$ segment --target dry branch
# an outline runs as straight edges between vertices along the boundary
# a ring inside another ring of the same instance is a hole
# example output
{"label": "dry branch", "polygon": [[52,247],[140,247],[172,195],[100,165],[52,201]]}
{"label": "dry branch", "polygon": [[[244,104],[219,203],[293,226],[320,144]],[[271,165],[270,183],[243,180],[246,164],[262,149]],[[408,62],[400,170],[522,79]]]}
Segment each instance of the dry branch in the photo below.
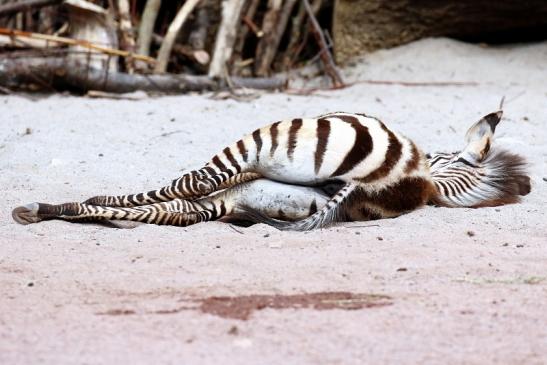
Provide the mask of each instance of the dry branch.
{"label": "dry branch", "polygon": [[[121,49],[130,53],[135,53],[135,38],[133,29],[131,21],[129,0],[117,0],[117,5],[119,16],[120,44]],[[125,57],[125,63],[126,69],[129,73],[133,73],[134,69],[134,60],[130,57]]]}
{"label": "dry branch", "polygon": [[198,50],[203,50],[206,48],[206,44],[208,32],[208,28],[210,27],[210,19],[209,15],[210,9],[210,1],[202,1],[197,7],[195,20],[193,25],[193,29],[188,38],[188,42],[193,49]]}
{"label": "dry branch", "polygon": [[324,65],[325,72],[330,76],[333,82],[335,88],[345,86],[341,76],[334,63],[332,55],[329,49],[323,33],[310,5],[308,0],[302,0],[303,3],[309,18],[314,36],[321,49],[320,54],[321,59]]}
{"label": "dry branch", "polygon": [[146,3],[139,28],[138,34],[137,45],[137,52],[142,55],[148,56],[150,52],[150,46],[152,39],[155,24],[159,9],[161,4],[161,0],[148,0]]}
{"label": "dry branch", "polygon": [[278,49],[281,38],[286,28],[289,17],[297,0],[287,0],[283,5],[283,2],[279,0],[269,0],[270,7],[264,18],[262,29],[264,34],[257,47],[255,66],[255,73],[259,76],[264,76],[270,73],[270,68]]}
{"label": "dry branch", "polygon": [[224,76],[226,63],[230,58],[232,54],[234,45],[236,38],[236,34],[237,26],[239,23],[244,0],[224,0],[222,4],[222,20],[218,31],[212,58],[209,69],[208,76],[218,78]]}
{"label": "dry branch", "polygon": [[[178,44],[173,44],[173,51],[179,54],[196,62],[201,65],[206,65],[210,62],[210,57],[208,53],[204,50],[196,50],[184,45]],[[154,34],[152,38],[153,43],[160,45],[163,43],[164,37],[160,36],[161,35]]]}
{"label": "dry branch", "polygon": [[[0,59],[0,85],[9,88],[21,88],[22,85],[35,84],[37,79],[42,80],[52,80],[53,86],[68,88],[84,91],[91,90],[97,90],[106,92],[123,93],[133,92],[139,90],[150,92],[169,93],[180,93],[192,91],[204,91],[228,89],[227,85],[221,80],[211,78],[207,76],[198,76],[178,74],[144,75],[131,74],[116,72],[109,72],[105,69],[99,69],[88,67],[83,63],[75,61],[69,62],[63,57],[31,57],[27,55],[18,58],[6,58]],[[258,89],[283,89],[286,85],[286,80],[281,78],[241,78],[233,77],[231,81],[233,86]]]}
{"label": "dry branch", "polygon": [[135,54],[125,51],[111,48],[91,43],[85,40],[82,40],[36,33],[21,31],[12,29],[0,28],[0,35],[5,35],[16,38],[44,40],[61,44],[80,46],[88,49],[106,54],[124,57],[130,57],[150,63],[155,63],[156,61],[152,58],[145,56]]}
{"label": "dry branch", "polygon": [[60,4],[64,0],[25,0],[3,5],[0,6],[0,16],[12,15],[17,13],[39,8],[52,5]]}
{"label": "dry branch", "polygon": [[154,72],[157,73],[164,73],[167,68],[167,63],[177,36],[189,15],[198,3],[201,0],[187,0],[183,5],[169,26],[167,33],[158,53],[157,62]]}

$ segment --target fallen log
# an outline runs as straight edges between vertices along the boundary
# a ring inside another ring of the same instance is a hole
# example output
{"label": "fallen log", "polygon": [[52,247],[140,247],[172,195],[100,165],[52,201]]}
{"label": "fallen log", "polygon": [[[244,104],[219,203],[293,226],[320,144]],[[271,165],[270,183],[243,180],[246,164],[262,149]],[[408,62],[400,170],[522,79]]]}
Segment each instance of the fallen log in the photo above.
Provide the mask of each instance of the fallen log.
{"label": "fallen log", "polygon": [[[26,55],[18,58],[0,58],[0,85],[10,89],[20,89],[25,85],[36,85],[37,80],[50,83],[52,87],[72,90],[83,92],[90,90],[96,90],[114,93],[126,93],[140,90],[155,93],[183,93],[193,91],[208,91],[229,89],[228,85],[222,80],[209,77],[179,74],[141,75],[116,72],[88,67],[83,63],[75,61],[68,61],[63,57],[34,57]],[[231,87],[239,87],[270,90],[286,88],[286,78],[244,78],[234,77],[230,79]]]}

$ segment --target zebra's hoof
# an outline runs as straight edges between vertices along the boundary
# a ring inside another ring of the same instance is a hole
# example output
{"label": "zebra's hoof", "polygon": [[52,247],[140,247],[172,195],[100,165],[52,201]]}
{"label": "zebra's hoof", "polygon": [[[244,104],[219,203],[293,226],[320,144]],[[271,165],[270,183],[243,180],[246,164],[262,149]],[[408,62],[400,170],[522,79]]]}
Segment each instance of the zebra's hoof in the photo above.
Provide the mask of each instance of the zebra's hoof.
{"label": "zebra's hoof", "polygon": [[15,221],[20,224],[26,225],[28,224],[40,222],[42,219],[38,216],[39,203],[31,203],[26,205],[15,208],[12,212],[12,216]]}

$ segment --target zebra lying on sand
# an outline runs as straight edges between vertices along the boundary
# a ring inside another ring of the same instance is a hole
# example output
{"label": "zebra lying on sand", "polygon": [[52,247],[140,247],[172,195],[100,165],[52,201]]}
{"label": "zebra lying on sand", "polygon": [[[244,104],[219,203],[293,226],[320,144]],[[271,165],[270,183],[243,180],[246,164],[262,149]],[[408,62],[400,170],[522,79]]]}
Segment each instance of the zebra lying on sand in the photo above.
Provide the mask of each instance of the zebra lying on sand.
{"label": "zebra lying on sand", "polygon": [[282,230],[311,230],[342,221],[357,221],[396,217],[428,204],[450,207],[483,207],[514,203],[530,192],[530,180],[525,170],[526,164],[522,157],[491,146],[495,130],[503,113],[499,111],[487,115],[472,126],[465,136],[466,147],[460,152],[425,155],[411,140],[388,128],[379,119],[363,114],[336,112],[315,118],[284,120],[256,130],[215,155],[202,169],[189,172],[161,189],[137,194],[118,196],[97,196],[80,203],[67,203],[56,205],[33,203],[13,209],[12,216],[18,223],[27,224],[52,219],[80,222],[87,221],[133,221],[145,223],[184,226],[213,220],[263,222]]}

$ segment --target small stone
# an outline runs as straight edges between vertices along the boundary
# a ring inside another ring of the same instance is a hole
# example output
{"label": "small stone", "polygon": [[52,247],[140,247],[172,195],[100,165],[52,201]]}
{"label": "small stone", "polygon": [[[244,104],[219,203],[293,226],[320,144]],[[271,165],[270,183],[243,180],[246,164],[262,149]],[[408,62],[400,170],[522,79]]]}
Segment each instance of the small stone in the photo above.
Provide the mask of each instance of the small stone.
{"label": "small stone", "polygon": [[517,244],[516,246],[517,248],[521,248],[524,247],[524,244]]}
{"label": "small stone", "polygon": [[218,246],[216,246],[214,247],[218,249],[222,247],[220,245],[216,245]]}
{"label": "small stone", "polygon": [[232,326],[228,332],[228,334],[233,335],[234,335],[234,336],[239,334],[239,330],[237,326]]}
{"label": "small stone", "polygon": [[398,272],[405,272],[409,270],[405,267],[401,267],[396,270]]}
{"label": "small stone", "polygon": [[503,247],[507,247],[509,245],[507,242],[505,243],[502,244]]}
{"label": "small stone", "polygon": [[33,282],[29,282],[27,285],[27,287],[33,287],[34,285],[34,283]]}
{"label": "small stone", "polygon": [[379,236],[378,235],[377,240],[382,241],[383,241],[383,238]]}
{"label": "small stone", "polygon": [[468,231],[466,232],[469,237],[471,237],[475,236],[475,233],[472,231]]}
{"label": "small stone", "polygon": [[356,235],[360,235],[361,233],[357,231],[358,232],[355,232]]}
{"label": "small stone", "polygon": [[99,153],[98,155],[99,157],[103,157],[104,156],[103,153]]}
{"label": "small stone", "polygon": [[263,237],[266,238],[270,236],[270,234],[266,233],[268,234],[264,234]]}

